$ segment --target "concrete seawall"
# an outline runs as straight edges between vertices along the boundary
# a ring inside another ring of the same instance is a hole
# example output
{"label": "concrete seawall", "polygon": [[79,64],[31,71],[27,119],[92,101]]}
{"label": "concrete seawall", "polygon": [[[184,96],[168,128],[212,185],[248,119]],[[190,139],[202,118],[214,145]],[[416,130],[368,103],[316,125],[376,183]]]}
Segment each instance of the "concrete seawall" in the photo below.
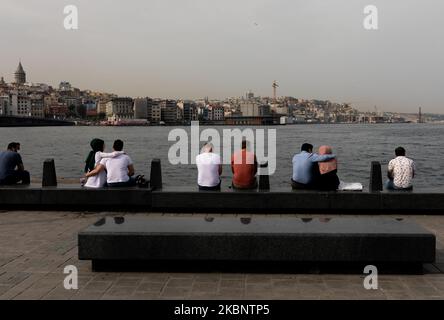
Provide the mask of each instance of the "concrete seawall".
{"label": "concrete seawall", "polygon": [[127,189],[112,189],[90,190],[69,186],[43,188],[39,187],[0,187],[0,208],[4,210],[9,209],[55,210],[74,211],[80,210],[93,211],[118,211],[191,213],[198,212],[235,213],[239,212],[280,214],[285,213],[358,214],[444,214],[444,194],[438,193],[405,193],[383,192],[372,193],[356,192],[322,192],[300,191],[276,192],[246,191],[200,192],[192,188],[154,190],[137,188]]}

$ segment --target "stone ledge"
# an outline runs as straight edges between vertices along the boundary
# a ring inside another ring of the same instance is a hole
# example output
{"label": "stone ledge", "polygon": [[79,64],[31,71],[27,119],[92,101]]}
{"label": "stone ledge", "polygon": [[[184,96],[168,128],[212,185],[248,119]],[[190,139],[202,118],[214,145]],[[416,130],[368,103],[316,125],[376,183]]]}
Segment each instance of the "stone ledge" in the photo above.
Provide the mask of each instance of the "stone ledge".
{"label": "stone ledge", "polygon": [[303,191],[273,192],[243,191],[213,192],[171,191],[152,191],[152,211],[179,212],[234,212],[239,211],[243,212],[290,213],[305,213],[310,212],[352,214],[360,213],[379,214],[388,214],[392,213],[401,214],[417,213],[424,214],[444,214],[444,194],[420,193],[397,193],[391,192],[387,193],[345,192],[325,192]]}
{"label": "stone ledge", "polygon": [[104,189],[86,189],[76,186],[42,187],[18,187],[0,187],[0,205],[6,209],[78,210],[80,209],[93,210],[160,212],[198,212],[209,213],[213,212],[286,213],[302,213],[317,212],[325,214],[333,213],[348,214],[366,213],[376,214],[444,214],[444,194],[439,193],[391,192],[331,192],[297,191],[278,192],[244,191],[200,192],[192,188],[169,189],[157,190],[134,188]]}

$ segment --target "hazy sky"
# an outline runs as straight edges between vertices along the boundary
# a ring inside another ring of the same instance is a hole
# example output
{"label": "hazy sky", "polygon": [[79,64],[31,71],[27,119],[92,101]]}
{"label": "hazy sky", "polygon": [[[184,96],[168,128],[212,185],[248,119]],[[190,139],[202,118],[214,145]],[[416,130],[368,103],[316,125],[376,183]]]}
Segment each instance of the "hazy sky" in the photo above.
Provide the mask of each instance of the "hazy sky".
{"label": "hazy sky", "polygon": [[[182,98],[219,98],[244,95],[250,88],[256,95],[271,96],[273,79],[279,81],[278,95],[289,95],[301,98],[316,98],[342,102],[350,102],[362,110],[373,110],[374,106],[387,111],[416,112],[420,105],[425,112],[444,112],[444,2],[436,0],[226,0],[135,0],[128,1],[88,0],[0,0],[0,75],[10,82],[20,57],[30,82],[44,82],[55,86],[62,80],[71,82],[75,87],[113,92],[121,95]],[[77,5],[79,10],[79,31],[66,31],[63,26],[63,7],[69,4]],[[379,31],[368,31],[363,28],[363,8],[371,3],[379,8]]]}

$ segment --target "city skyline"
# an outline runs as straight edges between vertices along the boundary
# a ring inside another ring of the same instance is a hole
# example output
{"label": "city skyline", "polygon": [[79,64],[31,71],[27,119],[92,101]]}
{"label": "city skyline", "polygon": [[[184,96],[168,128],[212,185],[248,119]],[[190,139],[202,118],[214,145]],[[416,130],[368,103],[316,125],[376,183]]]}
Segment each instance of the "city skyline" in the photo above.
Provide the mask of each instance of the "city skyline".
{"label": "city skyline", "polygon": [[349,2],[338,0],[328,4],[320,1],[305,2],[301,1],[246,1],[241,4],[176,1],[144,3],[136,0],[131,6],[110,5],[103,1],[88,3],[82,0],[71,2],[79,8],[79,30],[67,31],[62,28],[63,6],[52,0],[23,4],[7,0],[2,2],[0,16],[0,32],[7,46],[0,62],[0,76],[10,83],[19,59],[23,62],[29,82],[44,82],[55,86],[61,81],[68,81],[80,88],[114,93],[123,96],[145,96],[181,98],[211,97],[219,99],[242,96],[249,90],[260,96],[272,96],[272,80],[278,80],[278,96],[293,96],[306,99],[322,99],[350,103],[361,111],[377,109],[395,112],[417,112],[420,106],[425,112],[441,113],[444,94],[439,86],[443,71],[443,45],[437,41],[442,35],[439,7],[444,5],[431,1],[395,1],[389,4],[379,1],[374,1],[380,12],[380,30],[372,32],[362,29],[364,1]]}
{"label": "city skyline", "polygon": [[[272,82],[273,96],[268,95],[262,96],[255,95],[252,90],[248,90],[245,95],[234,97],[227,97],[212,99],[208,96],[202,97],[157,97],[145,95],[135,96],[124,95],[119,97],[126,98],[136,99],[140,98],[157,99],[184,101],[206,100],[223,102],[224,101],[229,101],[233,99],[244,99],[249,100],[253,98],[256,99],[264,99],[270,103],[277,102],[281,103],[283,99],[289,98],[294,99],[298,99],[302,101],[322,101],[322,99],[318,99],[314,98],[310,99],[292,96],[276,96],[276,91],[279,86],[276,80]],[[20,59],[16,70],[13,75],[14,80],[9,83],[11,86],[20,85],[22,91],[30,85],[40,87],[40,85],[49,86],[55,89],[68,85],[70,89],[75,87],[68,81],[62,81],[56,85],[44,82],[30,82],[26,81],[26,73]],[[120,96],[113,92],[93,90],[89,88],[75,88],[83,92],[89,91],[93,93],[109,95]],[[373,110],[358,110],[365,113],[378,113],[391,112],[384,110],[379,109],[375,105]],[[7,85],[8,83],[3,76],[0,76],[0,85]],[[411,113],[407,112],[392,112],[394,114],[418,114],[414,112]],[[338,105],[338,101],[323,100],[331,102]],[[422,107],[419,107],[419,117],[421,117]],[[352,106],[352,103],[342,102],[344,104]],[[439,113],[434,113],[438,115]]]}

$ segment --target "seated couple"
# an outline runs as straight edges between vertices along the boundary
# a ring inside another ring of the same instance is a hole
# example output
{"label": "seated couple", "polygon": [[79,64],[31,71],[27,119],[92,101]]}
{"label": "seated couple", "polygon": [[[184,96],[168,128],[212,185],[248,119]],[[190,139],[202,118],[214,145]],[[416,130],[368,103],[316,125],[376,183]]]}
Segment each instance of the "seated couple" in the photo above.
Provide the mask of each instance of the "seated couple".
{"label": "seated couple", "polygon": [[[213,152],[214,146],[210,143],[206,143],[203,147],[200,154],[196,158],[196,163],[198,170],[198,182],[199,190],[214,191],[220,191],[221,187],[221,181],[220,177],[222,173],[222,166],[221,157]],[[231,159],[231,166],[233,175],[232,186],[235,189],[255,189],[258,187],[256,176],[258,166],[256,157],[254,153],[247,151],[247,141],[243,140],[241,146],[241,150],[234,153]]]}
{"label": "seated couple", "polygon": [[114,152],[110,153],[104,153],[105,145],[104,141],[100,139],[93,139],[90,144],[92,149],[89,154],[86,160],[85,173],[86,183],[83,185],[88,188],[117,187],[130,187],[134,186],[143,180],[143,176],[134,177],[135,172],[132,160],[123,150],[124,143],[120,140],[116,140],[113,145]]}
{"label": "seated couple", "polygon": [[293,189],[302,189],[328,191],[333,191],[338,189],[340,182],[337,173],[337,163],[336,156],[332,154],[332,148],[328,146],[321,146],[319,149],[319,154],[313,153],[313,145],[306,143],[304,143],[301,148],[301,153],[297,154],[293,157],[293,174],[291,182]]}

